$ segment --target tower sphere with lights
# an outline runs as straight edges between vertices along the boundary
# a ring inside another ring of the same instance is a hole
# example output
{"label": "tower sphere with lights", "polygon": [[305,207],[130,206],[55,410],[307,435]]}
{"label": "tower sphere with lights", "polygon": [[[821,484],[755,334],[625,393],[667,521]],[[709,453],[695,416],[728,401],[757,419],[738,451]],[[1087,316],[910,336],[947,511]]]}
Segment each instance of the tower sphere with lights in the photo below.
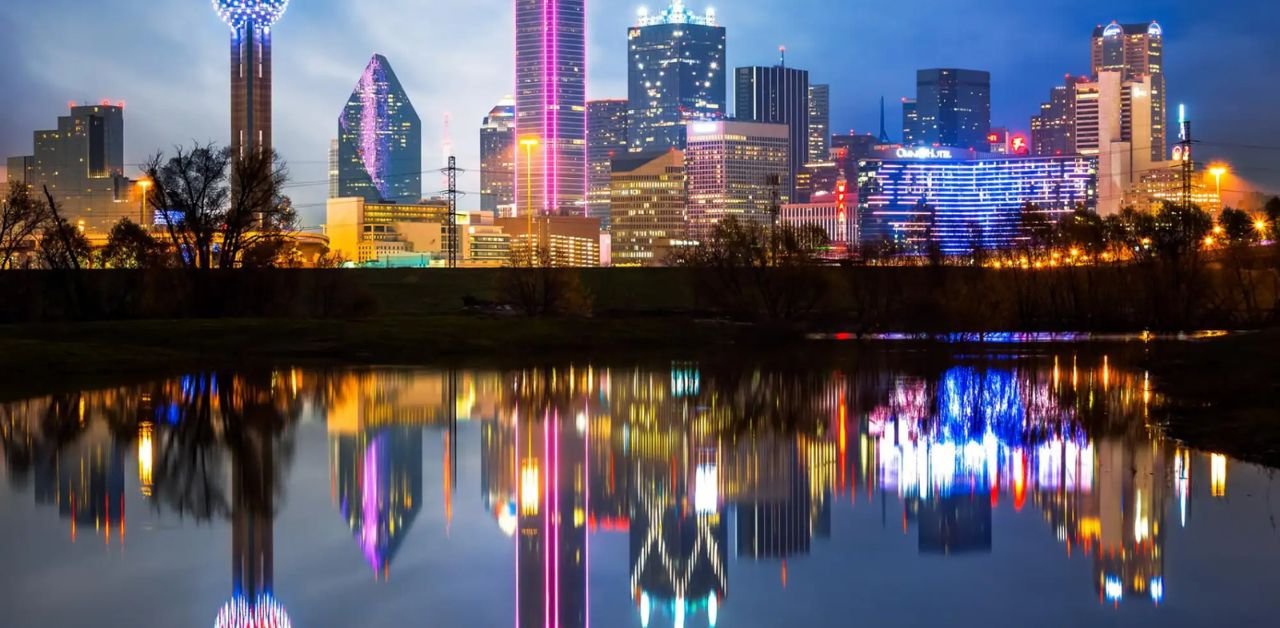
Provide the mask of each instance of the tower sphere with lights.
{"label": "tower sphere with lights", "polygon": [[271,28],[281,18],[290,0],[213,0],[212,5],[219,16],[231,29],[231,145],[234,155],[241,156],[256,150],[268,151],[272,150],[271,133],[272,100],[271,95]]}

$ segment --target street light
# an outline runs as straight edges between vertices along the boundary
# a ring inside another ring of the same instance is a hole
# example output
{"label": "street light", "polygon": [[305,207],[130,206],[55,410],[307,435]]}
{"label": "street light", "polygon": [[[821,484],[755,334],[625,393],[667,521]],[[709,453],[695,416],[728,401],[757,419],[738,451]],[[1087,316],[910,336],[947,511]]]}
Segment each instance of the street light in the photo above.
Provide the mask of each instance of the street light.
{"label": "street light", "polygon": [[144,227],[146,223],[145,216],[145,211],[147,199],[147,192],[152,183],[151,179],[142,179],[136,182],[137,184],[142,190],[140,197],[140,206],[139,225]]}
{"label": "street light", "polygon": [[534,210],[533,205],[532,182],[532,153],[535,147],[539,146],[539,140],[535,137],[527,137],[521,139],[519,143],[525,149],[526,155],[526,209],[528,225],[527,236],[530,242],[529,249],[529,265],[533,266],[534,247],[533,230],[533,216]]}
{"label": "street light", "polygon": [[1214,165],[1209,168],[1209,173],[1215,178],[1216,186],[1216,191],[1220,205],[1222,204],[1221,187],[1221,183],[1222,177],[1229,171],[1224,165]]}

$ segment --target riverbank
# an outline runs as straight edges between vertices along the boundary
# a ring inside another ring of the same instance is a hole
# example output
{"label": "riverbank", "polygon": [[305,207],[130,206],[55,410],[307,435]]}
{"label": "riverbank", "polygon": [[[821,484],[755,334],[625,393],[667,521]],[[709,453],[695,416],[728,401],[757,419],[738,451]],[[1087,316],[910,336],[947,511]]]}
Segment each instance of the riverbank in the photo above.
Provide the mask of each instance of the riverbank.
{"label": "riverbank", "polygon": [[1280,468],[1280,329],[1190,341],[1055,343],[1021,345],[939,344],[928,341],[852,342],[806,340],[798,331],[678,317],[542,318],[471,316],[422,316],[357,319],[195,319],[0,326],[0,395],[0,399],[187,371],[292,365],[403,365],[519,367],[589,361],[595,363],[686,360],[738,362],[745,358],[777,368],[813,368],[854,364],[891,353],[911,356],[916,363],[933,355],[1007,353],[1113,353],[1127,365],[1150,373],[1155,389],[1170,401],[1160,417],[1171,436],[1199,448],[1227,453],[1238,458]]}

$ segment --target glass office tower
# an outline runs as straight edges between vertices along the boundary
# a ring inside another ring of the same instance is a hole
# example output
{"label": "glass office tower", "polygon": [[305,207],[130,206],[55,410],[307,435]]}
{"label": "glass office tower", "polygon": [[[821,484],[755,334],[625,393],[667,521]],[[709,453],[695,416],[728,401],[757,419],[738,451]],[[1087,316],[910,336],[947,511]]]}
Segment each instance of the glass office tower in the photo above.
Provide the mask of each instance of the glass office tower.
{"label": "glass office tower", "polygon": [[726,29],[717,25],[715,12],[709,8],[703,16],[695,14],[680,0],[674,0],[668,8],[654,16],[642,11],[637,24],[628,30],[628,89],[629,145],[633,151],[662,150],[685,147],[685,124],[690,121],[723,118],[726,112],[725,56]]}
{"label": "glass office tower", "polygon": [[389,63],[383,55],[374,55],[362,74],[339,119],[337,197],[360,197],[370,202],[416,203],[422,198],[421,170],[421,121]]}

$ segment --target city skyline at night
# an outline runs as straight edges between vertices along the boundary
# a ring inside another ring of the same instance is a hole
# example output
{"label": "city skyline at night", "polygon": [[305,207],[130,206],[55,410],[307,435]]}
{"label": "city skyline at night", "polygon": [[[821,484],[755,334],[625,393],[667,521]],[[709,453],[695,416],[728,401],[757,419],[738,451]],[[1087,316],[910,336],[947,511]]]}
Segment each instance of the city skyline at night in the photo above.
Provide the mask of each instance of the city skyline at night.
{"label": "city skyline at night", "polygon": [[[1170,2],[1075,3],[1069,7],[1029,7],[1013,2],[994,2],[977,21],[960,20],[947,8],[914,18],[930,36],[928,45],[872,33],[849,46],[802,34],[803,21],[767,17],[784,7],[762,0],[716,16],[728,32],[728,67],[771,62],[778,44],[787,44],[790,59],[824,77],[838,97],[831,102],[833,132],[875,130],[880,95],[892,100],[911,93],[915,70],[926,67],[972,67],[992,72],[993,123],[1024,130],[1045,94],[1064,74],[1088,72],[1090,36],[1098,24],[1161,22],[1166,40],[1169,110],[1176,101],[1188,103],[1206,153],[1231,158],[1240,176],[1274,188],[1275,175],[1264,167],[1268,152],[1238,147],[1242,144],[1275,145],[1280,133],[1263,112],[1273,86],[1261,85],[1261,94],[1247,100],[1227,100],[1229,77],[1216,70],[1239,58],[1266,58],[1244,50],[1271,45],[1253,38],[1241,11],[1202,12]],[[54,51],[39,40],[40,26],[13,30],[21,36],[2,45],[22,46],[16,71],[8,76],[15,91],[28,95],[17,104],[0,137],[5,154],[24,154],[23,141],[67,100],[96,102],[103,93],[129,102],[131,114],[125,162],[135,164],[152,151],[173,145],[177,131],[203,139],[227,140],[226,84],[205,75],[221,66],[225,78],[226,42],[208,22],[216,19],[206,6],[150,8],[146,15],[121,14],[131,27],[120,34],[66,17],[74,13],[68,0],[31,5],[31,18],[50,17],[79,36],[56,38],[62,49]],[[428,62],[409,33],[375,16],[390,10],[423,11],[389,0],[371,8],[350,6],[324,8],[296,1],[271,36],[275,39],[273,96],[276,111],[273,143],[302,182],[323,179],[328,138],[318,120],[332,116],[312,103],[339,100],[350,90],[350,67],[367,61],[371,49],[401,60],[397,68],[408,92],[431,104],[422,119],[437,120],[447,111],[457,120],[479,120],[503,94],[512,92],[511,28],[490,28],[512,15],[511,2],[484,3],[493,16],[487,24],[476,18],[477,10],[449,7],[433,8],[433,22],[450,32]],[[626,94],[626,28],[635,21],[634,7],[614,10],[591,4],[588,9],[588,97],[618,97]],[[89,74],[70,60],[88,45],[121,50],[121,60]],[[835,20],[855,20],[868,9],[807,0],[787,9],[788,14],[822,11]],[[307,223],[317,223],[324,187],[299,185],[292,193]],[[424,169],[430,169],[444,132],[438,123],[424,127]],[[187,19],[206,26],[190,35],[161,34],[163,24]],[[169,54],[135,63],[129,51],[164,41]],[[459,164],[479,170],[479,146],[458,141]],[[1005,55],[1000,51],[1035,32],[1035,55]],[[336,45],[325,25],[346,18],[354,24]],[[899,23],[907,19],[905,8],[885,7],[880,23]],[[841,70],[856,56],[877,59],[876,67]],[[463,176],[462,187],[478,191],[478,172]],[[186,105],[179,111],[170,105],[180,92]],[[57,72],[33,72],[37,58],[41,68],[57,68]],[[867,98],[850,97],[865,90]]]}

